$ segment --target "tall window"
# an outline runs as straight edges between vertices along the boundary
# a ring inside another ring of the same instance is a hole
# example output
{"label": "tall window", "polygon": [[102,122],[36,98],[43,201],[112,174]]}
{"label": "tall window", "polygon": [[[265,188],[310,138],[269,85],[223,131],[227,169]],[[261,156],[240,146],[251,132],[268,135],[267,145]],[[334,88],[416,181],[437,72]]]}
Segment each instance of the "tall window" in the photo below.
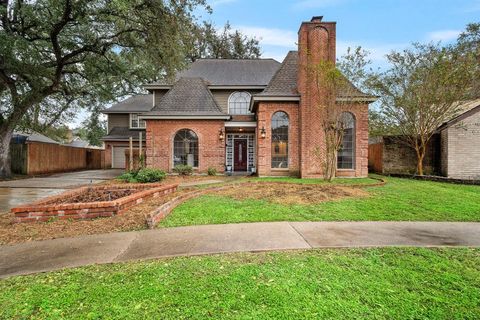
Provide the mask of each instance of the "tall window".
{"label": "tall window", "polygon": [[146,126],[145,122],[144,120],[140,120],[139,121],[138,114],[130,114],[130,127],[133,128],[145,128]]}
{"label": "tall window", "polygon": [[337,169],[354,169],[355,159],[355,119],[352,113],[348,112],[343,112],[340,117],[340,120],[343,126],[343,139],[342,144],[337,156]]}
{"label": "tall window", "polygon": [[272,131],[271,137],[272,141],[271,148],[271,168],[288,168],[288,142],[289,120],[288,115],[284,112],[280,111],[275,113],[272,117],[271,129]]}
{"label": "tall window", "polygon": [[250,114],[249,109],[250,101],[251,97],[249,93],[247,92],[235,92],[230,95],[228,102],[229,112],[229,114],[236,115],[243,115]]}
{"label": "tall window", "polygon": [[174,144],[173,148],[174,154],[174,166],[181,165],[188,165],[194,167],[198,167],[198,138],[196,134],[191,130],[183,129],[178,131],[174,138]]}

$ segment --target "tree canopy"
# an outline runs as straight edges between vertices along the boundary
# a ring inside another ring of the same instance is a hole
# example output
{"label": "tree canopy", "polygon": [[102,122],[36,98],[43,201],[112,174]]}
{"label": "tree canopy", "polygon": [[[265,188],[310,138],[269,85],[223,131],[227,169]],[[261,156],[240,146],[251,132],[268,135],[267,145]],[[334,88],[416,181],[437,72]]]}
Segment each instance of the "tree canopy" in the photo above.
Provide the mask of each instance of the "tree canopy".
{"label": "tree canopy", "polygon": [[[140,83],[173,77],[177,69],[184,68],[194,50],[202,41],[196,40],[199,35],[191,30],[203,30],[205,25],[198,24],[193,12],[198,8],[209,9],[204,0],[40,0],[33,1],[14,0],[0,2],[0,177],[10,175],[9,152],[9,142],[14,128],[20,124],[41,129],[69,118],[72,112],[81,109],[96,110],[102,104],[139,91]],[[258,44],[235,32],[232,38],[233,51],[242,54],[250,54],[243,44],[250,48]],[[212,54],[208,51],[199,50],[199,56]],[[216,40],[217,34],[210,34]]]}

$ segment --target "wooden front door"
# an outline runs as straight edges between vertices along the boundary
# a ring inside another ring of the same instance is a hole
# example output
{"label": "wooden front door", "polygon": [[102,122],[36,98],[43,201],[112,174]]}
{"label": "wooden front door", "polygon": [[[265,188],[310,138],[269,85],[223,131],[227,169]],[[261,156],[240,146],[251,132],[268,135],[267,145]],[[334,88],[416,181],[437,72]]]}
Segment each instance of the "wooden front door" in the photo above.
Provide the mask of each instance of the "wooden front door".
{"label": "wooden front door", "polygon": [[235,139],[234,142],[234,171],[247,171],[247,140],[245,139]]}

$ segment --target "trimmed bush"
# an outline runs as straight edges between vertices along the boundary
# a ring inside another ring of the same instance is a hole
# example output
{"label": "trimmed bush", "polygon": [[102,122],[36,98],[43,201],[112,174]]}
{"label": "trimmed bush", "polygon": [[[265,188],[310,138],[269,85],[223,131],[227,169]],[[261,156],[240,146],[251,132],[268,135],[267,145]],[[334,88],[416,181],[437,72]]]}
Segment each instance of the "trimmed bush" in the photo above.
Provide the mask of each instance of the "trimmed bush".
{"label": "trimmed bush", "polygon": [[130,171],[126,172],[118,177],[116,178],[122,181],[130,183],[149,183],[163,181],[166,177],[166,173],[163,171],[158,169],[144,168],[137,171]]}
{"label": "trimmed bush", "polygon": [[136,176],[136,180],[141,183],[147,183],[158,182],[164,180],[166,177],[166,173],[163,171],[158,169],[148,168],[144,168],[140,170]]}
{"label": "trimmed bush", "polygon": [[215,168],[211,167],[209,167],[207,171],[208,175],[211,176],[216,176],[217,174],[217,170]]}
{"label": "trimmed bush", "polygon": [[137,182],[136,179],[137,172],[135,171],[128,171],[117,177],[117,179],[126,182],[133,183]]}
{"label": "trimmed bush", "polygon": [[187,165],[178,165],[174,167],[173,171],[177,173],[182,176],[188,176],[193,174],[193,169],[191,166]]}

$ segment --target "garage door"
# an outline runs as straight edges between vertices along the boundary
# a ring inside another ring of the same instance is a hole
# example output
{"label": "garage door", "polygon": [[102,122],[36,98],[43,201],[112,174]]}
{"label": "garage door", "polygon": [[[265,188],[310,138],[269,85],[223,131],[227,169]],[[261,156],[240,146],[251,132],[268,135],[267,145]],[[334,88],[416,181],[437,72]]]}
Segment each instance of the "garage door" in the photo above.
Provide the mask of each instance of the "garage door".
{"label": "garage door", "polygon": [[125,150],[128,148],[122,147],[113,147],[112,158],[112,168],[118,168],[122,169],[126,168],[125,157]]}

